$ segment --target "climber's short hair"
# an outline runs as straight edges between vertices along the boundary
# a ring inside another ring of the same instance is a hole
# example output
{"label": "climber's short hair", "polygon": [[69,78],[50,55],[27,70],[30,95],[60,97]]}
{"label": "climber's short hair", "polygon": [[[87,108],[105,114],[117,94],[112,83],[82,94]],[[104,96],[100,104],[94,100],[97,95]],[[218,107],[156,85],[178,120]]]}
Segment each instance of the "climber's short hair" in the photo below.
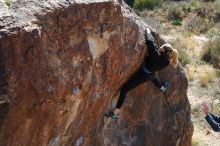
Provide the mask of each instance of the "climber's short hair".
{"label": "climber's short hair", "polygon": [[165,53],[169,60],[171,65],[175,68],[177,67],[178,59],[178,51],[171,46],[171,45],[167,43],[167,44],[162,45],[161,48],[163,48],[165,51]]}

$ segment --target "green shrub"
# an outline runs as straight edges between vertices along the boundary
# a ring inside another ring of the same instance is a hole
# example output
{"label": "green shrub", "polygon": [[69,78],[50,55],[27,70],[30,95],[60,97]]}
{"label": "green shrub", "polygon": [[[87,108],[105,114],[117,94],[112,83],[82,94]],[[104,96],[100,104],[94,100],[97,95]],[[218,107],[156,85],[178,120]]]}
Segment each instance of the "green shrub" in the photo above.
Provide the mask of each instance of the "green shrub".
{"label": "green shrub", "polygon": [[5,0],[5,4],[9,7],[11,4],[11,0]]}
{"label": "green shrub", "polygon": [[134,8],[138,10],[142,10],[146,8],[149,9],[153,9],[157,6],[161,6],[162,2],[162,0],[135,0],[134,7]]}
{"label": "green shrub", "polygon": [[182,20],[181,19],[177,19],[173,21],[172,24],[176,26],[182,25]]}
{"label": "green shrub", "polygon": [[211,38],[215,37],[216,36],[220,36],[220,28],[219,30],[220,26],[220,23],[218,23],[214,25],[213,28],[209,29],[209,32],[208,30],[207,35]]}
{"label": "green shrub", "polygon": [[174,48],[178,50],[179,55],[179,59],[180,63],[184,66],[190,63],[191,63],[191,61],[190,52],[194,51],[195,47],[196,49],[196,45],[197,45],[195,40],[194,39],[194,38],[190,32],[186,31],[182,32],[180,32],[175,34],[175,39],[172,40],[171,43]]}
{"label": "green shrub", "polygon": [[201,52],[201,59],[206,62],[209,63],[210,63],[211,59],[211,51],[209,47],[207,47],[203,48],[203,50]]}
{"label": "green shrub", "polygon": [[170,5],[172,6],[167,7],[168,9],[168,18],[169,20],[178,19],[184,19],[182,18],[187,16],[187,13],[190,13],[193,9],[192,4],[188,2],[183,2],[185,3],[177,3]]}
{"label": "green shrub", "polygon": [[219,37],[214,40],[212,40],[208,42],[207,43],[203,48],[203,50],[201,56],[202,60],[203,60],[209,63],[213,64],[214,67],[220,68],[220,37]]}
{"label": "green shrub", "polygon": [[182,10],[186,13],[188,13],[192,11],[192,7],[190,3],[183,3],[181,4]]}
{"label": "green shrub", "polygon": [[216,76],[219,77],[220,77],[220,69],[216,70]]}
{"label": "green shrub", "polygon": [[198,72],[200,72],[198,76],[199,78],[199,82],[202,87],[207,87],[209,82],[211,82],[215,80],[216,76],[216,72],[214,68],[212,66],[208,65],[200,65],[199,68],[200,71]]}
{"label": "green shrub", "polygon": [[181,49],[178,50],[179,56],[179,60],[182,65],[185,66],[191,62],[190,57],[186,52],[185,50]]}
{"label": "green shrub", "polygon": [[193,0],[190,2],[190,6],[191,5],[193,10],[195,10],[199,8],[200,8],[203,3],[203,2],[197,0]]}
{"label": "green shrub", "polygon": [[195,139],[193,139],[192,142],[192,146],[199,146],[199,141]]}
{"label": "green shrub", "polygon": [[183,18],[185,14],[182,8],[183,7],[178,6],[180,5],[175,4],[171,6],[168,8],[168,19],[171,20],[179,20],[177,19],[182,20],[182,18]]}
{"label": "green shrub", "polygon": [[216,0],[213,5],[214,5],[215,13],[216,17],[215,18],[215,22],[220,22],[220,0]]}
{"label": "green shrub", "polygon": [[214,22],[215,21],[211,20],[205,18],[199,17],[195,18],[188,19],[190,20],[187,22],[187,26],[190,31],[196,33],[204,33],[208,31],[208,30],[214,26]]}
{"label": "green shrub", "polygon": [[214,2],[214,9],[215,9],[217,14],[220,14],[220,1],[218,0]]}
{"label": "green shrub", "polygon": [[202,0],[205,2],[214,2],[216,0]]}
{"label": "green shrub", "polygon": [[[214,2],[208,2],[206,3],[202,0],[193,0],[188,4],[190,4],[190,8],[189,8],[193,15],[194,16],[190,16],[186,23],[189,30],[190,30],[195,33],[206,33],[209,29],[213,27],[216,21],[217,23],[218,19],[218,7],[219,9],[220,4],[217,1],[213,3]],[[187,4],[186,7],[188,7]],[[219,4],[219,6],[218,5]]]}

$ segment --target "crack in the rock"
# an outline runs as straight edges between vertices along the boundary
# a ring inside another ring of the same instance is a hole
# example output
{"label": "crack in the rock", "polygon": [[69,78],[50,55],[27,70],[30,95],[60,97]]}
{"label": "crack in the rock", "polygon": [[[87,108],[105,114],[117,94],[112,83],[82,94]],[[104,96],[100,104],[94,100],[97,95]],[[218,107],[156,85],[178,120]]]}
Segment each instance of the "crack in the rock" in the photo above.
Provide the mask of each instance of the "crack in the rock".
{"label": "crack in the rock", "polygon": [[[164,93],[165,99],[166,102],[169,107],[170,111],[174,114],[174,119],[173,117],[174,123],[175,124],[175,121],[177,117],[177,115],[175,111],[171,105],[168,100],[168,98],[166,94],[167,93]],[[182,139],[181,138],[180,136],[177,131],[176,134],[177,137],[176,137],[178,141],[178,138]],[[184,122],[184,124],[185,124],[185,123]],[[175,125],[175,126],[176,126],[177,125]]]}
{"label": "crack in the rock", "polygon": [[172,107],[168,101],[168,97],[167,97],[166,93],[164,93],[165,99],[166,102],[170,109],[170,112],[171,110],[174,114],[175,116],[176,114]]}
{"label": "crack in the rock", "polygon": [[52,39],[50,37],[47,31],[44,31],[47,37],[51,43],[53,43]]}

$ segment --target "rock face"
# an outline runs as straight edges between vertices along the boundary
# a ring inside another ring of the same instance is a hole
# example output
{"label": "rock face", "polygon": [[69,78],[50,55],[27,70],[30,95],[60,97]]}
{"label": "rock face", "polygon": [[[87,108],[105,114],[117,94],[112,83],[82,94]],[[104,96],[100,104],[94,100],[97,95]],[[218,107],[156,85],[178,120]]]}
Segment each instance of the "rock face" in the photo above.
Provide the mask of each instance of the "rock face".
{"label": "rock face", "polygon": [[0,121],[0,146],[41,146],[50,145],[105,146],[191,146],[192,126],[190,115],[190,106],[186,95],[187,87],[187,80],[180,64],[176,70],[169,66],[158,74],[162,80],[169,80],[171,84],[166,96],[154,86],[150,81],[139,86],[128,93],[125,103],[121,110],[119,121],[110,121],[103,117],[104,113],[112,107],[117,99],[121,87],[131,77],[141,64],[147,49],[144,43],[144,35],[143,30],[148,26],[126,6],[123,1],[109,0],[51,0],[13,1],[10,6],[6,5],[4,0],[0,0],[0,84]]}

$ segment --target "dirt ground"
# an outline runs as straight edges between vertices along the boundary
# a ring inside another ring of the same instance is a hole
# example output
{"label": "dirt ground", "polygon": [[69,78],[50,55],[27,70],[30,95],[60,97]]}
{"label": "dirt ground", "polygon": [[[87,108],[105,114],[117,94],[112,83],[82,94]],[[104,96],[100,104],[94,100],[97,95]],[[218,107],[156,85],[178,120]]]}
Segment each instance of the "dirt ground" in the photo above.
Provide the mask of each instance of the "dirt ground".
{"label": "dirt ground", "polygon": [[[208,124],[205,119],[205,115],[202,111],[201,108],[201,104],[204,100],[210,104],[210,108],[211,112],[217,115],[220,115],[220,78],[217,78],[213,81],[209,83],[206,87],[202,87],[199,82],[199,75],[201,71],[198,67],[195,67],[194,76],[193,74],[194,78],[193,80],[188,82],[188,91],[187,93],[189,101],[191,105],[191,110],[192,110],[191,114],[192,118],[191,118],[194,125],[193,140],[193,146],[220,146],[220,133],[216,132],[214,132]],[[192,55],[195,56],[194,61],[195,61],[195,63],[198,58],[199,53],[202,51],[202,47],[208,40],[209,39],[204,36],[197,36],[195,35],[194,37],[197,42],[198,46],[194,49],[197,50],[193,52]],[[197,65],[195,64],[195,66],[199,66]],[[196,54],[193,53],[195,52]]]}
{"label": "dirt ground", "polygon": [[[217,80],[209,84],[207,88],[201,87],[198,82],[198,80],[193,80],[195,81],[189,81],[188,92],[188,98],[190,102],[192,111],[191,118],[194,125],[193,140],[193,146],[220,146],[220,133],[216,132],[213,131],[208,124],[205,119],[205,115],[202,113],[201,108],[201,103],[204,101],[208,101],[206,102],[212,103],[214,96],[213,96],[217,90],[212,88],[212,86],[218,87],[218,91],[220,91],[220,84],[219,80]],[[212,111],[217,115],[220,114],[216,112],[219,105],[220,94],[219,93],[214,97],[218,98],[214,100],[213,107]]]}

